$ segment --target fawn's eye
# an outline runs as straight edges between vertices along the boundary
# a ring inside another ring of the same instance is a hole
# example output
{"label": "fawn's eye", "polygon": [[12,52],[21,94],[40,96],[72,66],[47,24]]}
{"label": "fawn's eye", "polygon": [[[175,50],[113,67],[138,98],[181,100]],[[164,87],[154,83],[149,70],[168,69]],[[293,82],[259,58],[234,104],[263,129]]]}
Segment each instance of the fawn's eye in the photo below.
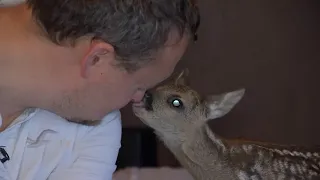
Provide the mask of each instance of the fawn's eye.
{"label": "fawn's eye", "polygon": [[176,108],[182,108],[183,106],[183,104],[181,100],[179,99],[172,99],[171,101],[171,105]]}
{"label": "fawn's eye", "polygon": [[172,102],[172,104],[174,107],[178,107],[182,106],[182,102],[178,99],[174,99]]}
{"label": "fawn's eye", "polygon": [[167,101],[170,106],[174,108],[179,108],[179,109],[183,108],[183,103],[181,99],[179,98],[181,97],[176,95],[174,96],[169,97]]}

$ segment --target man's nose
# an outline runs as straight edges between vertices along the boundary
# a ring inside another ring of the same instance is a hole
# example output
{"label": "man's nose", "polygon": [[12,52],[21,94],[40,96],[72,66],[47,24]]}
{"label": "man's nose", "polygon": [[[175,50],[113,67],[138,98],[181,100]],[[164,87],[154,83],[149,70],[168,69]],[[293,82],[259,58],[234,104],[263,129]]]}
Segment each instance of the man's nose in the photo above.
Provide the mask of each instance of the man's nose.
{"label": "man's nose", "polygon": [[135,102],[141,102],[143,100],[145,93],[145,91],[139,91],[137,92],[136,92],[132,98],[132,101]]}

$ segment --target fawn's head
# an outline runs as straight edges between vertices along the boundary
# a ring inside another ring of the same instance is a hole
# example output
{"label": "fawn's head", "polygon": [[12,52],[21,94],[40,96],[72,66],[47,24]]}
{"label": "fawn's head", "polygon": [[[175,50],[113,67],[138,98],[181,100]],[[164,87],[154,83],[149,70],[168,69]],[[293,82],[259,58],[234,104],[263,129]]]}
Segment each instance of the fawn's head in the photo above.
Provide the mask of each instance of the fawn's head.
{"label": "fawn's head", "polygon": [[188,71],[187,69],[183,71],[170,82],[147,92],[142,103],[133,105],[133,110],[136,116],[140,118],[144,123],[158,132],[164,134],[174,134],[185,133],[206,122],[207,120],[221,117],[228,113],[240,100],[244,94],[244,89],[234,91],[217,95],[209,95],[204,97],[189,87],[187,81]]}

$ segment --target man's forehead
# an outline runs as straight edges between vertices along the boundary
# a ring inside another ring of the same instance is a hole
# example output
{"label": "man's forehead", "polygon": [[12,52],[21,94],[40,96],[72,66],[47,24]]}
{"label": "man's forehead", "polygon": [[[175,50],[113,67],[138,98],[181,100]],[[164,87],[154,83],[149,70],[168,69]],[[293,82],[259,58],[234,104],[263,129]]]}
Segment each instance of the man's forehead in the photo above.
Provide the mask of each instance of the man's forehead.
{"label": "man's forehead", "polygon": [[172,73],[174,68],[157,64],[153,64],[140,69],[140,70],[137,71],[135,75],[136,81],[140,86],[142,86],[147,89],[152,88],[159,84],[160,83],[164,80],[168,78]]}
{"label": "man's forehead", "polygon": [[184,37],[180,39],[180,42],[172,45],[167,46],[158,50],[154,59],[148,63],[142,68],[137,72],[137,79],[141,84],[145,84],[149,88],[151,88],[155,86],[171,76],[177,64],[180,60],[185,51],[188,44],[188,37]]}

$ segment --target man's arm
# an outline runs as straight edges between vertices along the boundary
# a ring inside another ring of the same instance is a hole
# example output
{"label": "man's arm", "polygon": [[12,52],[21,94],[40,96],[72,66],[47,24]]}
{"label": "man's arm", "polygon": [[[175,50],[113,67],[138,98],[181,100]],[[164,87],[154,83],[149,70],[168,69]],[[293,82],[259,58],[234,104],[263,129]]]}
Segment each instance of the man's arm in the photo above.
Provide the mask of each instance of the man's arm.
{"label": "man's arm", "polygon": [[75,153],[76,158],[72,165],[67,169],[62,170],[58,170],[51,175],[48,180],[60,180],[64,179],[73,180],[112,180],[112,176],[117,166],[115,165],[118,154],[119,149],[121,145],[121,129],[120,112],[116,111],[105,117],[105,118],[100,125],[92,127],[86,127],[85,131],[79,133],[73,152]]}

